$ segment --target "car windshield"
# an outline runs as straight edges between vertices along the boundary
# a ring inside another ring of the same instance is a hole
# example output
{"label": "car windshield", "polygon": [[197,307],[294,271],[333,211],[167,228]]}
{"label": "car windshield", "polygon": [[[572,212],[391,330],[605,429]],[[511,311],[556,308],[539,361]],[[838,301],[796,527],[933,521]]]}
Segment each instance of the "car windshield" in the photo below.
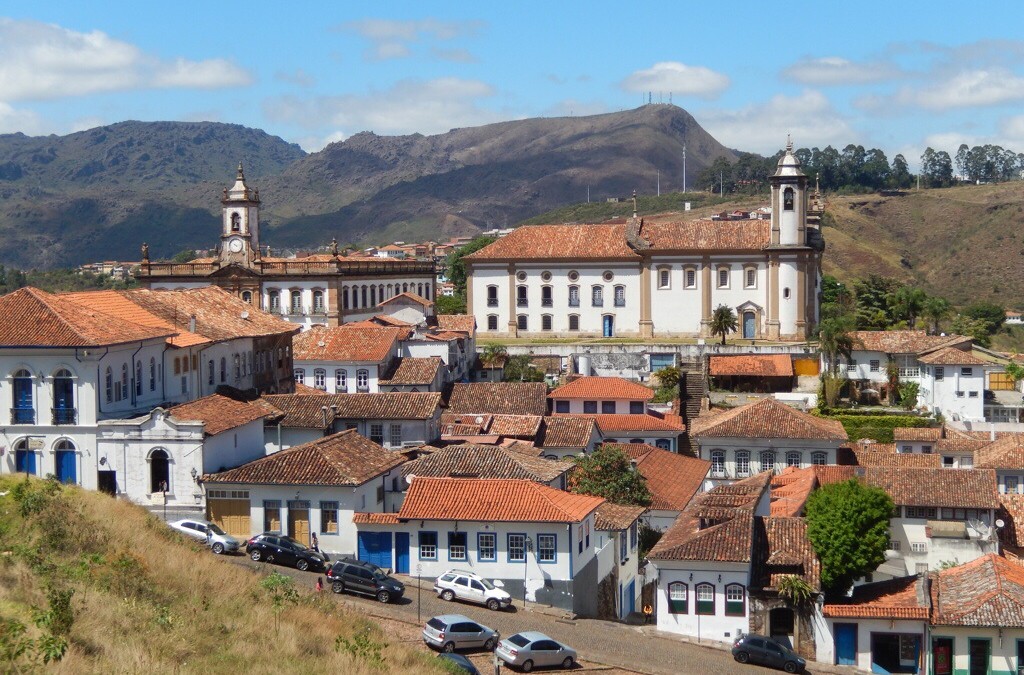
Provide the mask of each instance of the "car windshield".
{"label": "car windshield", "polygon": [[519,647],[524,647],[530,644],[530,640],[519,634],[516,634],[509,637],[508,641],[515,645]]}
{"label": "car windshield", "polygon": [[307,547],[299,542],[289,537],[281,537],[282,540],[286,542],[299,551],[303,551],[307,550]]}
{"label": "car windshield", "polygon": [[493,590],[496,588],[492,583],[485,579],[480,579],[480,581],[486,590]]}
{"label": "car windshield", "polygon": [[428,626],[436,630],[441,631],[445,631],[447,627],[445,623],[437,618],[431,618],[427,623]]}
{"label": "car windshield", "polygon": [[383,581],[387,579],[387,575],[382,572],[382,571],[378,569],[373,571],[373,576],[375,580]]}
{"label": "car windshield", "polygon": [[211,523],[206,527],[214,534],[226,537],[227,533],[215,524]]}

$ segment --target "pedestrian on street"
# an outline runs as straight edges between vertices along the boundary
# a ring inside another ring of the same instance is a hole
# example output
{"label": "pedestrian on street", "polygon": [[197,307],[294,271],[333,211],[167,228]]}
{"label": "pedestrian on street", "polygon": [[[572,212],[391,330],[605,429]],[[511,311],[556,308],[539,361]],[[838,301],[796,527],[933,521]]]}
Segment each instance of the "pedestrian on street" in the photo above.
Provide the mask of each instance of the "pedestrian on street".
{"label": "pedestrian on street", "polygon": [[317,534],[312,532],[311,537],[311,547],[313,551],[319,553],[319,544]]}
{"label": "pedestrian on street", "polygon": [[649,624],[651,620],[653,613],[653,607],[649,604],[645,604],[642,609],[644,617],[644,623]]}
{"label": "pedestrian on street", "polygon": [[323,585],[322,578],[318,576],[315,587],[317,593],[321,592],[323,588]]}
{"label": "pedestrian on street", "polygon": [[208,547],[212,549],[212,532],[208,526],[206,529],[206,542]]}

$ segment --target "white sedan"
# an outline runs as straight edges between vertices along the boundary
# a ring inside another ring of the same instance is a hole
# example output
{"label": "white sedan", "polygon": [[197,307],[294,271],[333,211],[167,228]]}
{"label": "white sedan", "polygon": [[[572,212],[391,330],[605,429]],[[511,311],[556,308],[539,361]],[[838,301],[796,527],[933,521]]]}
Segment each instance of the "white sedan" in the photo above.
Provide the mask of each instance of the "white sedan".
{"label": "white sedan", "polygon": [[172,528],[196,540],[209,543],[213,552],[219,554],[226,552],[237,552],[242,543],[211,522],[197,519],[181,519],[167,524]]}
{"label": "white sedan", "polygon": [[564,669],[569,669],[573,668],[577,658],[577,651],[553,639],[542,633],[534,631],[528,631],[515,634],[500,641],[495,651],[496,656],[509,665],[518,667],[522,672],[531,672],[535,666],[559,666]]}

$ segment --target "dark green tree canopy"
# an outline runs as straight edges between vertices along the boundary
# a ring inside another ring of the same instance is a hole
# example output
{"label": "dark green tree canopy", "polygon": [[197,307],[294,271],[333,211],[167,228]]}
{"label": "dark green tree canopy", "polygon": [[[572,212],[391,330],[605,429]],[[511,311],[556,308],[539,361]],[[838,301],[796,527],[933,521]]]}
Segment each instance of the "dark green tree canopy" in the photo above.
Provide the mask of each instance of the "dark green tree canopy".
{"label": "dark green tree canopy", "polygon": [[603,497],[612,503],[647,506],[653,501],[644,478],[635,468],[627,455],[618,448],[602,444],[593,454],[573,458],[577,466],[571,477],[571,492]]}
{"label": "dark green tree canopy", "polygon": [[455,287],[456,294],[465,297],[467,276],[463,258],[468,255],[479,250],[496,241],[493,237],[480,236],[475,238],[459,249],[448,256],[446,263],[446,275],[448,279]]}
{"label": "dark green tree canopy", "polygon": [[889,540],[889,522],[895,509],[891,498],[881,489],[864,485],[855,478],[845,482],[828,485],[813,492],[807,500],[806,511],[808,537],[821,563],[821,581],[823,589],[835,593],[844,593],[856,579],[872,572],[884,562]]}

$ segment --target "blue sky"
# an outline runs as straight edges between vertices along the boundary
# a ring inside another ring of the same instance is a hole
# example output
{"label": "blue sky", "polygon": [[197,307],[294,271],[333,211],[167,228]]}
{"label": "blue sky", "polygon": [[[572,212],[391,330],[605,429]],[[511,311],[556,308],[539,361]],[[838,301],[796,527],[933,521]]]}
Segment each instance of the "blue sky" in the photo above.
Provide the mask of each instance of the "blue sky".
{"label": "blue sky", "polygon": [[844,145],[851,142],[882,148],[890,158],[901,151],[914,166],[926,145],[954,152],[960,143],[995,143],[1024,152],[1024,71],[1024,4],[1015,2],[969,3],[745,3],[478,2],[300,3],[92,3],[55,1],[44,3],[0,3],[0,132],[63,133],[122,120],[212,120],[258,127],[312,150],[366,129],[380,134],[437,133],[453,128],[524,117],[591,114],[635,107],[648,97],[682,106],[726,146],[768,154],[781,147],[788,132],[798,146]]}

